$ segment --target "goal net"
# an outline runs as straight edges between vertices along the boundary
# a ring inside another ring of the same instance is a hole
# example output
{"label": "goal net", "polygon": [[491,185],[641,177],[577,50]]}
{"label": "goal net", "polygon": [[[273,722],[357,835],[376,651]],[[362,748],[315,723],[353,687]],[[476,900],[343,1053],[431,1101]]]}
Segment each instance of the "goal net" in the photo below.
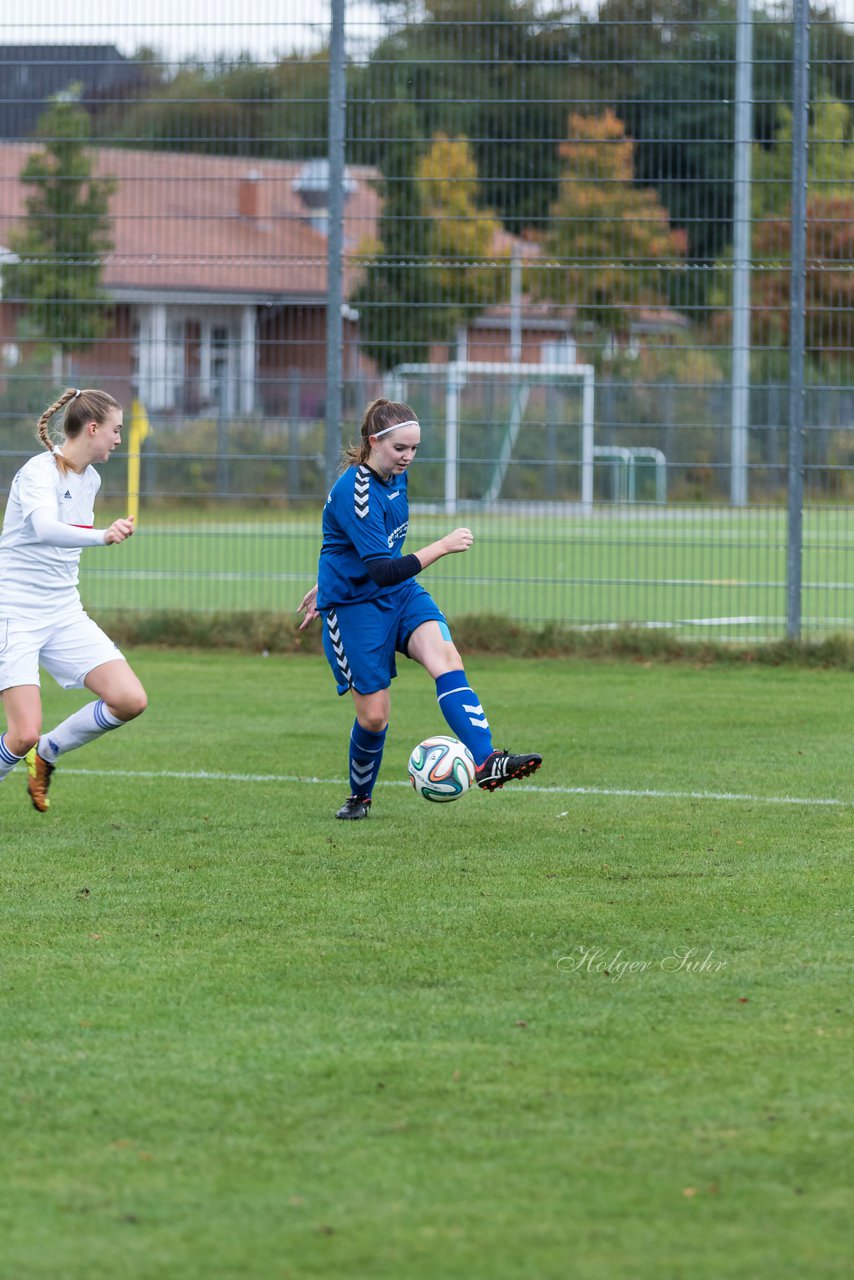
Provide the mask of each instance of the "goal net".
{"label": "goal net", "polygon": [[385,394],[413,405],[422,426],[422,444],[419,457],[419,500],[441,504],[448,513],[454,512],[459,503],[474,502],[491,505],[513,501],[579,503],[585,511],[592,507],[594,470],[594,369],[589,365],[470,362],[465,360],[436,364],[402,364],[385,376]]}

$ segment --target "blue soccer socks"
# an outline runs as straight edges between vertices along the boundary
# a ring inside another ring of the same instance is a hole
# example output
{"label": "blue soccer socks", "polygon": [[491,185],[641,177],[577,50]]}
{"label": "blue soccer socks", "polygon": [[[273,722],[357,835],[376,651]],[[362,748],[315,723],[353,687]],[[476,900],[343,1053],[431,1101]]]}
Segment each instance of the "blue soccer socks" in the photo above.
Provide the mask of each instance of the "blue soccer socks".
{"label": "blue soccer socks", "polygon": [[361,798],[370,797],[379,774],[388,727],[378,734],[363,727],[355,719],[350,737],[349,770],[351,792],[353,796]]}
{"label": "blue soccer socks", "polygon": [[476,765],[482,763],[493,751],[491,732],[486,715],[476,695],[469,685],[464,670],[456,670],[440,676],[436,680],[436,691],[440,708],[453,733],[471,752]]}

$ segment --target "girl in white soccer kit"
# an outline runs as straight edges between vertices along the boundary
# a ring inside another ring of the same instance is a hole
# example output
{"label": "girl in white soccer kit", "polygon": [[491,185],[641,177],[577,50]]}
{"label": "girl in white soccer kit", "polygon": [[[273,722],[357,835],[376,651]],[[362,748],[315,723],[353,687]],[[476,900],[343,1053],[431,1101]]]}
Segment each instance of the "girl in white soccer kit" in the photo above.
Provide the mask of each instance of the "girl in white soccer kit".
{"label": "girl in white soccer kit", "polygon": [[[85,546],[109,547],[133,535],[133,518],[119,519],[107,528],[94,529],[94,501],[102,481],[93,464],[104,464],[121,441],[122,408],[112,396],[100,390],[68,390],[39,418],[38,435],[46,450],[23,465],[12,481],[0,541],[0,688],[7,726],[0,738],[0,781],[26,757],[29,795],[35,808],[43,812],[49,807],[48,790],[57,758],[142,714],[148,702],[143,686],[115,644],[84,612],[77,587],[80,553]],[[86,687],[97,697],[46,734],[41,731],[40,665],[65,689]],[[52,416],[64,407],[63,438],[55,443],[47,427]]]}

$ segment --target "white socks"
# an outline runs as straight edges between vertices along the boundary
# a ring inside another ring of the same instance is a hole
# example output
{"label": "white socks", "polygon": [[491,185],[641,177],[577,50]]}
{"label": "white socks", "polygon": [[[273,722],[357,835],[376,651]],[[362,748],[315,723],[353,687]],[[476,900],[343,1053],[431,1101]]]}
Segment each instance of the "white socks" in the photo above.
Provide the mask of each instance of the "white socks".
{"label": "white socks", "polygon": [[59,755],[84,745],[125,723],[111,714],[102,700],[88,704],[71,715],[53,730],[41,736],[37,749],[40,756],[49,763],[53,763]]}
{"label": "white socks", "polygon": [[2,780],[19,762],[23,757],[16,756],[6,747],[5,734],[0,736],[0,780]]}

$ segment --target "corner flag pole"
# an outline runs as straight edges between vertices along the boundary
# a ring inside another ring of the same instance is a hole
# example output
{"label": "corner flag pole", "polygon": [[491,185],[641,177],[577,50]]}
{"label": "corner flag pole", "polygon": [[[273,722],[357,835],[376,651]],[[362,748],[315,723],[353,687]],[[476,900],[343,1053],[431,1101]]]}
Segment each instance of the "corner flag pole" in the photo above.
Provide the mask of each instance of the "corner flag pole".
{"label": "corner flag pole", "polygon": [[150,423],[144,406],[139,399],[133,399],[131,408],[128,449],[128,515],[138,518],[140,494],[140,459],[141,445],[150,432]]}

